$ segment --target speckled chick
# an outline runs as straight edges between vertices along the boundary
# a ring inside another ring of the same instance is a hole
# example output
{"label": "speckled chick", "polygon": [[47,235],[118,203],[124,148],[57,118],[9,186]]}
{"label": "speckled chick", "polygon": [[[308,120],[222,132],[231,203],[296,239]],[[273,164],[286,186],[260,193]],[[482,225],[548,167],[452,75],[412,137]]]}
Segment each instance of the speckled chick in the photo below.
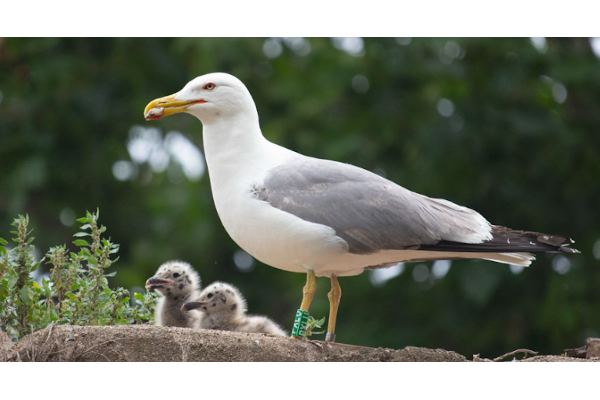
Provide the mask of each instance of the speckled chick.
{"label": "speckled chick", "polygon": [[[203,290],[199,297],[193,301],[187,302],[181,308],[187,311],[196,310],[200,311],[201,318],[198,327],[205,329],[213,329],[246,332],[262,333],[280,336],[287,336],[280,326],[265,316],[246,315],[245,311],[247,307],[246,301],[238,289],[234,286],[227,283],[219,282],[215,282]],[[194,311],[189,314],[199,314]]]}
{"label": "speckled chick", "polygon": [[155,313],[155,324],[159,326],[193,327],[197,325],[200,315],[193,313],[182,312],[181,307],[185,303],[200,296],[201,282],[199,275],[190,264],[182,261],[170,261],[161,265],[158,269],[155,275],[147,280],[145,285],[147,290],[155,290],[162,295],[158,300]]}

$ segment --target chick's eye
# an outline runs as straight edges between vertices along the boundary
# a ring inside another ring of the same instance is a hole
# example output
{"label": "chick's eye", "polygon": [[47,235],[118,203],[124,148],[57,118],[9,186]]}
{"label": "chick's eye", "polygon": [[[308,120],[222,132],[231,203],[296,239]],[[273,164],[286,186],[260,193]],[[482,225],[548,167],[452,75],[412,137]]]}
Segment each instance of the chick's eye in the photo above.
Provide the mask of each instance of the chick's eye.
{"label": "chick's eye", "polygon": [[173,276],[175,278],[179,277],[181,275],[178,273],[174,273]]}
{"label": "chick's eye", "polygon": [[216,86],[214,83],[210,82],[208,83],[204,86],[205,91],[206,90],[214,90]]}

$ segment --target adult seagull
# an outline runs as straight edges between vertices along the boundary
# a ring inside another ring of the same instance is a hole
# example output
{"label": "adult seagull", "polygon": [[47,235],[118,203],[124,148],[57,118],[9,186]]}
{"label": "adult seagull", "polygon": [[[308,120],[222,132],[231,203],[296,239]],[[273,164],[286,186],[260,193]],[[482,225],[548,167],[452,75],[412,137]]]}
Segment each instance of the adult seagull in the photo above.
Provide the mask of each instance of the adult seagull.
{"label": "adult seagull", "polygon": [[555,252],[578,253],[567,245],[574,242],[567,237],[514,230],[491,224],[477,212],[442,199],[434,199],[413,192],[375,174],[352,165],[304,156],[266,140],[261,132],[258,113],[251,94],[240,80],[226,73],[211,73],[192,79],[180,92],[151,101],[144,110],[145,119],[152,120],[187,111],[202,122],[204,147],[214,201],[219,216],[226,231],[239,246],[261,262],[286,271],[308,273],[300,310],[307,313],[316,289],[315,276],[331,277],[331,289],[329,293],[330,311],[326,340],[335,341],[335,323],[341,292],[337,277],[357,275],[366,269],[383,268],[402,262],[448,259],[477,258],[524,266],[529,265],[534,258],[532,252]]}

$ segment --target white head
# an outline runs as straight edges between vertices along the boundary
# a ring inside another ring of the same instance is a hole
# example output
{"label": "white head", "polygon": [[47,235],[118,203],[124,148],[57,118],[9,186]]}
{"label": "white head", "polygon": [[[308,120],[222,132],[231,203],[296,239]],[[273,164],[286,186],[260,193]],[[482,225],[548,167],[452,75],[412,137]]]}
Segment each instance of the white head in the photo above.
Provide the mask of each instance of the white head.
{"label": "white head", "polygon": [[194,292],[200,290],[200,277],[190,264],[182,261],[170,261],[161,265],[154,276],[148,279],[145,286],[147,290],[155,290],[164,296],[177,300],[183,300],[186,295],[194,294]]}
{"label": "white head", "polygon": [[184,86],[179,92],[172,95],[156,99],[147,105],[144,112],[145,119],[150,120],[160,119],[165,116],[186,112],[195,116],[205,124],[212,124],[223,119],[228,119],[240,114],[244,116],[259,119],[254,102],[249,92],[245,86],[238,78],[226,73],[211,73],[197,77]]}

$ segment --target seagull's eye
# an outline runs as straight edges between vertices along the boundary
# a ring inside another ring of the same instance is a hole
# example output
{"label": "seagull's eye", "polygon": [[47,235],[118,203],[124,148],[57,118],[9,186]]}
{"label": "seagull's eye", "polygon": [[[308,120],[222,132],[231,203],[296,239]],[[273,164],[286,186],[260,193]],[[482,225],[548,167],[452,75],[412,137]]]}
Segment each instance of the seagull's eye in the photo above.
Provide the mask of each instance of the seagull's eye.
{"label": "seagull's eye", "polygon": [[178,273],[174,273],[173,276],[175,278],[179,277],[181,275]]}
{"label": "seagull's eye", "polygon": [[208,83],[204,86],[205,91],[206,90],[213,90],[217,87],[216,86],[214,83],[210,82]]}

